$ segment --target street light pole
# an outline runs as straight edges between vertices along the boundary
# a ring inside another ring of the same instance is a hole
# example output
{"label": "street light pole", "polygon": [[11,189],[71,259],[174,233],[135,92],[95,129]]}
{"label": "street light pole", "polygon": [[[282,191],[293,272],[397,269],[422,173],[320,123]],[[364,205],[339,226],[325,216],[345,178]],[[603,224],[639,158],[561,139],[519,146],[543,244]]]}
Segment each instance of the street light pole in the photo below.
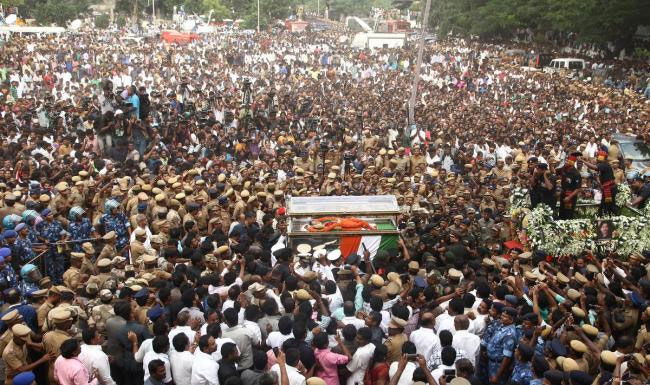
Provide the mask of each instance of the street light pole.
{"label": "street light pole", "polygon": [[155,21],[156,17],[155,12],[155,0],[152,0],[152,17],[154,28],[155,26]]}
{"label": "street light pole", "polygon": [[425,39],[426,27],[428,23],[430,4],[431,6],[431,0],[427,0],[422,22],[421,29],[420,39],[419,43],[417,60],[411,93],[409,101],[409,121],[410,125],[415,124],[414,115],[414,110],[416,102],[417,93],[417,89],[420,78],[420,73],[422,62]]}
{"label": "street light pole", "polygon": [[260,0],[257,0],[257,31],[259,34],[260,30]]}

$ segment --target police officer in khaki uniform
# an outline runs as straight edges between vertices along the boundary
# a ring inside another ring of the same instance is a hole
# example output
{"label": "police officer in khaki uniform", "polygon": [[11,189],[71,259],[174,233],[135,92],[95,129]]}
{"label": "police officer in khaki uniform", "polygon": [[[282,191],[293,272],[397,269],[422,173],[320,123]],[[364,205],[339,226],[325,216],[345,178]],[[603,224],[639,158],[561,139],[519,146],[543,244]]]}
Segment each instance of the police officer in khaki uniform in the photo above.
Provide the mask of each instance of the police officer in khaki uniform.
{"label": "police officer in khaki uniform", "polygon": [[70,261],[71,267],[63,273],[63,281],[64,285],[73,290],[76,291],[80,284],[82,283],[83,279],[80,269],[84,255],[83,253],[79,253],[73,252],[71,254]]}
{"label": "police officer in khaki uniform", "polygon": [[55,307],[60,303],[61,286],[54,286],[48,291],[48,296],[44,303],[41,305],[37,311],[37,319],[38,327],[43,331],[47,330],[46,322],[48,313]]}
{"label": "police officer in khaki uniform", "polygon": [[83,254],[82,263],[80,269],[82,274],[92,275],[96,273],[95,267],[92,261],[95,257],[95,249],[91,242],[84,242],[82,245]]}
{"label": "police officer in khaki uniform", "polygon": [[110,273],[114,277],[119,281],[124,281],[122,280],[126,279],[125,274],[125,268],[126,258],[125,258],[121,256],[117,256],[113,258],[111,262],[112,268]]}
{"label": "police officer in khaki uniform", "polygon": [[141,256],[147,253],[147,249],[145,248],[144,243],[146,240],[146,231],[142,228],[139,227],[134,230],[135,238],[130,244],[131,258],[135,265],[139,265],[140,263]]}
{"label": "police officer in khaki uniform", "polygon": [[235,204],[233,211],[233,218],[238,219],[242,213],[243,213],[246,208],[246,203],[248,199],[250,196],[250,194],[248,190],[243,190],[240,194],[240,199]]}
{"label": "police officer in khaki uniform", "polygon": [[69,186],[67,182],[59,182],[55,187],[55,189],[58,193],[51,202],[50,207],[52,210],[54,215],[64,217],[69,212],[69,208],[72,207],[69,200],[70,191],[69,190]]}
{"label": "police officer in khaki uniform", "polygon": [[[13,310],[3,315],[1,319],[6,325],[7,329],[0,337],[0,352],[4,351],[6,347],[12,340],[14,336],[12,331],[12,327],[17,324],[23,324],[23,318],[17,310]],[[5,369],[4,364],[3,364],[1,369]]]}
{"label": "police officer in khaki uniform", "polygon": [[[63,308],[57,308],[52,310],[51,318],[55,329],[47,332],[43,336],[43,344],[45,351],[48,355],[53,355],[57,357],[60,355],[60,347],[66,340],[73,337],[69,331],[73,323],[73,318],[70,310]],[[48,372],[48,378],[51,384],[59,384],[54,375],[54,362],[51,361]]]}
{"label": "police officer in khaki uniform", "polygon": [[13,336],[12,340],[8,343],[2,354],[2,358],[6,365],[5,372],[5,385],[13,385],[12,378],[21,372],[30,371],[39,366],[48,362],[53,362],[58,356],[50,354],[44,354],[39,360],[32,363],[28,356],[27,346],[32,332],[31,329],[23,324],[14,324],[11,329]]}
{"label": "police officer in khaki uniform", "polygon": [[98,276],[89,277],[89,282],[96,282],[100,290],[105,288],[106,282],[113,278],[110,272],[111,267],[112,263],[112,260],[107,258],[103,258],[97,261],[97,265],[99,272]]}
{"label": "police officer in khaki uniform", "polygon": [[171,278],[171,274],[158,268],[157,266],[158,262],[158,257],[154,255],[144,255],[142,258],[143,264],[143,268],[138,276],[138,277],[142,277],[144,274],[149,273],[153,274],[156,278],[165,280],[169,280]]}
{"label": "police officer in khaki uniform", "polygon": [[105,336],[106,336],[106,321],[110,318],[114,316],[113,306],[112,305],[113,295],[111,291],[107,289],[104,289],[99,292],[99,299],[102,303],[89,309],[91,317],[93,321],[98,332]]}
{"label": "police officer in khaki uniform", "polygon": [[104,241],[104,245],[95,263],[97,266],[99,260],[107,258],[111,259],[117,254],[117,250],[115,246],[116,238],[116,233],[113,231],[111,231],[102,236],[102,240]]}
{"label": "police officer in khaki uniform", "polygon": [[141,289],[134,294],[134,298],[138,306],[135,312],[134,317],[139,323],[146,326],[149,322],[147,315],[147,313],[152,306],[152,302],[148,300],[150,298],[149,291],[146,287]]}
{"label": "police officer in khaki uniform", "polygon": [[408,321],[392,316],[388,326],[388,334],[389,336],[384,343],[388,350],[386,358],[386,361],[391,363],[399,361],[402,355],[402,345],[409,339],[404,333],[404,328]]}

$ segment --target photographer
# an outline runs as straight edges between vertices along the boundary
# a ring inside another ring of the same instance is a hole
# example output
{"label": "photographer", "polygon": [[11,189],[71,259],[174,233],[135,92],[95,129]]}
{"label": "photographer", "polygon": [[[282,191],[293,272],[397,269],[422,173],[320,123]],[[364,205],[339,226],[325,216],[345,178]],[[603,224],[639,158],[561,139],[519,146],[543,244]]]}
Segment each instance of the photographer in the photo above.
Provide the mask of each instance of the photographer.
{"label": "photographer", "polygon": [[94,121],[93,127],[97,135],[99,150],[104,154],[108,154],[108,153],[113,145],[113,134],[115,127],[115,116],[114,111],[110,110],[98,116]]}
{"label": "photographer", "polygon": [[555,178],[548,169],[548,165],[544,163],[538,163],[532,172],[530,179],[530,189],[531,209],[542,203],[547,205],[551,208],[555,208],[555,204],[556,200],[555,195]]}

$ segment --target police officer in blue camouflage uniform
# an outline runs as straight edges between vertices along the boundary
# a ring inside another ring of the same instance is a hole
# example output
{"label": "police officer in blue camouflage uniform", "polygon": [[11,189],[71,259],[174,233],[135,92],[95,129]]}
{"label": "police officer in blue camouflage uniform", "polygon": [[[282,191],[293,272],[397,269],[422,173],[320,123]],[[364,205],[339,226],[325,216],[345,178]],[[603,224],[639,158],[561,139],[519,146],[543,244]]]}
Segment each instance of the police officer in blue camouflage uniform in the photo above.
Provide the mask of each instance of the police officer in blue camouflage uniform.
{"label": "police officer in blue camouflage uniform", "polygon": [[543,355],[539,355],[535,354],[533,357],[531,367],[533,378],[529,381],[529,385],[543,385],[544,381],[544,373],[550,369],[550,367],[547,361]]}
{"label": "police officer in blue camouflage uniform", "polygon": [[35,224],[36,220],[39,216],[35,210],[25,210],[22,215],[23,221],[27,225],[28,231],[27,238],[31,241],[29,242],[35,243],[39,242],[38,237],[39,233],[37,232]]}
{"label": "police officer in blue camouflage uniform", "polygon": [[[79,241],[84,239],[88,239],[97,234],[94,227],[88,218],[83,217],[85,210],[79,206],[75,206],[70,209],[69,216],[70,222],[68,226],[68,230],[70,234],[70,240],[75,241]],[[82,246],[82,242],[75,242],[70,244],[73,252],[83,252]]]}
{"label": "police officer in blue camouflage uniform", "polygon": [[16,273],[13,268],[5,263],[5,258],[11,256],[11,250],[5,246],[0,249],[0,280],[4,280],[7,288],[16,287],[18,282]]}
{"label": "police officer in blue camouflage uniform", "polygon": [[500,302],[493,302],[489,310],[489,320],[481,341],[481,352],[479,356],[479,365],[478,372],[482,383],[488,383],[489,379],[488,368],[488,362],[487,347],[493,335],[501,326],[501,313],[505,305]]}
{"label": "police officer in blue camouflage uniform", "polygon": [[505,307],[501,315],[501,325],[494,333],[487,344],[488,366],[489,384],[504,384],[506,379],[508,378],[509,368],[512,361],[517,343],[516,336],[516,330],[514,324],[514,320],[517,314],[517,310],[511,307]]}
{"label": "police officer in blue camouflage uniform", "polygon": [[24,210],[23,213],[23,222],[27,227],[27,239],[32,243],[37,243],[43,241],[38,239],[41,235],[38,230],[38,226],[36,224],[36,218],[39,218],[39,222],[40,220],[38,213],[34,210]]}
{"label": "police officer in blue camouflage uniform", "polygon": [[57,285],[62,283],[63,274],[66,269],[64,256],[59,246],[54,244],[60,240],[62,231],[64,231],[62,224],[57,220],[55,220],[51,211],[49,208],[42,211],[41,216],[45,220],[37,225],[37,229],[39,230],[40,236],[50,243],[48,252],[47,252],[45,260],[45,273],[51,278],[53,283]]}
{"label": "police officer in blue camouflage uniform", "polygon": [[34,291],[39,290],[39,280],[41,279],[41,275],[38,269],[35,265],[31,264],[25,264],[20,270],[20,274],[22,281],[19,283],[18,288],[22,293],[26,293]]}
{"label": "police officer in blue camouflage uniform", "polygon": [[529,385],[531,380],[533,379],[531,360],[534,354],[534,349],[525,343],[521,342],[515,352],[515,362],[509,384],[512,385]]}
{"label": "police officer in blue camouflage uniform", "polygon": [[[29,261],[36,256],[35,255],[32,245],[32,242],[24,235],[19,236],[16,230],[9,230],[5,232],[4,237],[7,242],[10,246],[12,250],[12,254],[15,258],[12,259],[12,262],[16,262],[20,265]],[[26,233],[25,227],[24,223],[22,227],[20,225],[15,228],[21,227],[21,230]]]}
{"label": "police officer in blue camouflage uniform", "polygon": [[118,209],[120,205],[118,201],[114,199],[108,199],[105,204],[104,211],[104,215],[101,216],[99,222],[104,228],[104,233],[107,233],[114,230],[116,234],[116,249],[120,252],[128,245],[131,231],[129,220],[123,213],[120,213]]}

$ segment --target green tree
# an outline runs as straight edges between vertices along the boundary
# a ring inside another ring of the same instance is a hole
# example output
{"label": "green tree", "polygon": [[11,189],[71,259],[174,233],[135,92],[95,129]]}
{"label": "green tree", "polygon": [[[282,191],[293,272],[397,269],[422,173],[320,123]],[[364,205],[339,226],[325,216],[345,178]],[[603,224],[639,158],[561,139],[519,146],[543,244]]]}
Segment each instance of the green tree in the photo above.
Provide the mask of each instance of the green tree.
{"label": "green tree", "polygon": [[230,18],[231,14],[230,10],[219,0],[202,0],[203,11],[206,15],[210,10],[213,10],[212,20],[220,21],[224,19]]}
{"label": "green tree", "polygon": [[46,25],[54,23],[59,26],[65,26],[68,21],[79,18],[88,10],[89,4],[87,0],[47,0],[37,4],[33,11],[33,16],[39,24]]}
{"label": "green tree", "polygon": [[555,32],[575,32],[580,40],[591,42],[624,41],[629,42],[638,26],[648,22],[645,19],[650,12],[650,3],[646,0],[435,0],[432,7],[431,21],[443,35],[450,31],[461,34],[474,34],[486,37],[498,35],[506,36],[517,28],[530,28],[534,33]]}
{"label": "green tree", "polygon": [[105,29],[109,27],[110,23],[110,18],[107,14],[103,14],[95,17],[95,19],[94,23],[96,28]]}

